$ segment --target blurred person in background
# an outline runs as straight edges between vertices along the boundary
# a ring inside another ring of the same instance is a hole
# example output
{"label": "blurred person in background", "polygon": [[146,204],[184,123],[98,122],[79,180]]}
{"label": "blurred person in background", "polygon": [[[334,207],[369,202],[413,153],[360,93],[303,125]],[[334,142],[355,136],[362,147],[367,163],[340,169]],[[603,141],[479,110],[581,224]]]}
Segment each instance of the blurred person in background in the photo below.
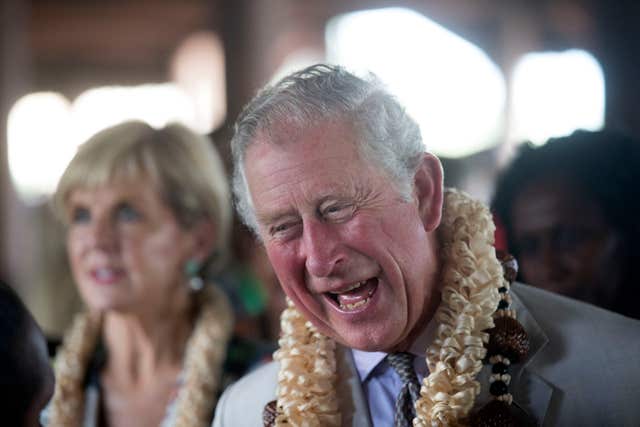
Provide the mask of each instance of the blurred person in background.
{"label": "blurred person in background", "polygon": [[229,344],[230,349],[225,366],[225,386],[240,378],[245,372],[272,360],[273,353],[276,349],[279,336],[279,316],[284,308],[284,297],[266,257],[261,256],[262,248],[254,243],[250,234],[241,224],[235,224],[232,238],[233,254],[232,258],[223,272],[217,276],[217,282],[229,297],[233,310],[235,320],[232,339]]}
{"label": "blurred person in background", "polygon": [[43,417],[51,426],[204,426],[210,424],[221,383],[221,375],[232,327],[232,311],[225,295],[208,279],[225,258],[231,217],[228,183],[222,162],[210,141],[177,124],[157,130],[141,122],[126,122],[98,133],[81,146],[60,180],[54,198],[54,209],[67,227],[67,248],[72,274],[86,308],[74,321],[57,353],[55,362],[56,384],[55,394]]}
{"label": "blurred person in background", "polygon": [[503,225],[509,251],[519,260],[520,278],[523,282],[609,309],[634,318],[640,318],[640,307],[637,303],[637,262],[640,258],[640,203],[637,187],[640,182],[640,143],[622,134],[610,131],[576,131],[570,136],[552,139],[545,145],[537,147],[526,144],[521,147],[517,155],[499,176],[491,207]]}
{"label": "blurred person in background", "polygon": [[277,348],[277,342],[279,338],[280,324],[280,315],[286,307],[285,297],[274,271],[269,261],[263,246],[256,242],[252,232],[241,225],[236,228],[234,239],[238,255],[234,261],[239,261],[233,272],[238,283],[234,284],[239,298],[243,300],[244,310],[238,310],[247,314],[247,318],[252,320],[243,326],[236,317],[236,331],[239,327],[245,329],[244,333],[239,334],[253,338],[254,342],[262,341],[271,347],[271,353]]}
{"label": "blurred person in background", "polygon": [[0,281],[0,391],[2,395],[0,399],[0,410],[2,425],[32,427],[39,426],[39,414],[52,396],[54,388],[54,375],[49,361],[46,341],[42,332],[38,325],[13,289],[4,283]]}

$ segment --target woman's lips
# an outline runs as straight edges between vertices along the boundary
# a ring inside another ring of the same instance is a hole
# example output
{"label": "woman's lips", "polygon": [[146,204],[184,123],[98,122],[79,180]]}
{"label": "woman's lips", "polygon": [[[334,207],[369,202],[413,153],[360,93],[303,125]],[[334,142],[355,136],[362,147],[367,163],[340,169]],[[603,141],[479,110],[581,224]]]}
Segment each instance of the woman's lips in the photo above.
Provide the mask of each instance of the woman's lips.
{"label": "woman's lips", "polygon": [[365,307],[378,288],[378,278],[372,278],[367,280],[358,282],[354,284],[344,291],[340,292],[328,292],[327,294],[329,301],[343,312],[352,312]]}
{"label": "woman's lips", "polygon": [[123,277],[124,273],[122,269],[111,268],[107,267],[103,267],[92,269],[90,274],[93,280],[98,283],[107,285],[115,283]]}

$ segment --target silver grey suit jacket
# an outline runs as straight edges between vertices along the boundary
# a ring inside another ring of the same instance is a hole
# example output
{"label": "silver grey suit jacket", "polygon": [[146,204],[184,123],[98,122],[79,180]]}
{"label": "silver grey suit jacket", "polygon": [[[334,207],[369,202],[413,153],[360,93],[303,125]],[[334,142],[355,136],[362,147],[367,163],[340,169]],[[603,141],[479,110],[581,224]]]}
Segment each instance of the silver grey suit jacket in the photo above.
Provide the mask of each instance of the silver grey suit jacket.
{"label": "silver grey suit jacket", "polygon": [[[515,284],[512,288],[513,306],[516,310],[518,319],[530,337],[530,353],[524,362],[510,366],[512,378],[509,390],[513,395],[516,406],[532,424],[544,426],[613,426],[640,427],[640,322],[579,302],[524,285]],[[262,408],[274,398],[277,381],[278,363],[272,362],[249,374],[227,389],[218,402],[213,427],[262,427]],[[349,349],[339,348],[337,352],[339,374],[342,379],[342,388],[338,390],[344,426],[371,427],[371,422],[366,400]],[[476,401],[476,408],[491,400],[488,391],[490,366],[486,365],[478,376],[483,389]]]}

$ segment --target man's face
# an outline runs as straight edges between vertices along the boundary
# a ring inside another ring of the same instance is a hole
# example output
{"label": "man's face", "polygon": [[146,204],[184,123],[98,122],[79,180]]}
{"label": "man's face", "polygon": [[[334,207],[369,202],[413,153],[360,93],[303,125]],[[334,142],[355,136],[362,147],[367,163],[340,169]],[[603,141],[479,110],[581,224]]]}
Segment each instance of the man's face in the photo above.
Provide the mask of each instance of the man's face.
{"label": "man's face", "polygon": [[[279,145],[270,144],[259,136],[245,155],[245,170],[258,221],[259,231],[272,264],[284,291],[302,313],[322,332],[349,347],[371,351],[392,350],[408,346],[413,338],[414,327],[420,322],[419,329],[429,320],[440,298],[437,282],[438,266],[435,237],[432,232],[438,224],[441,206],[439,189],[441,176],[436,158],[428,157],[438,170],[434,172],[427,171],[410,200],[404,200],[387,175],[360,155],[355,146],[357,135],[345,124],[330,123],[295,134],[296,139]],[[425,178],[433,188],[423,191]]]}

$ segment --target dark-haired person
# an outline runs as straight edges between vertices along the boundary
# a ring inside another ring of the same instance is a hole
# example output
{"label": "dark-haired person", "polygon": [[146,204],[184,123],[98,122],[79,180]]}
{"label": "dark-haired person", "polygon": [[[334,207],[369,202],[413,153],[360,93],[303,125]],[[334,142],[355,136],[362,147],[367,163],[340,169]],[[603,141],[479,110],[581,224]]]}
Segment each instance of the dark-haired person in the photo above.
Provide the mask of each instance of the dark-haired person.
{"label": "dark-haired person", "polygon": [[39,415],[53,394],[54,386],[54,377],[52,368],[49,361],[45,337],[37,324],[14,290],[0,281],[0,424],[9,426],[22,427],[32,427],[39,426]]}
{"label": "dark-haired person", "polygon": [[504,226],[509,251],[517,257],[520,267],[520,277],[523,282],[609,309],[634,318],[640,318],[637,263],[640,258],[640,199],[637,194],[640,181],[640,142],[613,131],[576,131],[570,136],[552,139],[545,145],[538,147],[523,145],[516,156],[499,177],[491,207]]}

